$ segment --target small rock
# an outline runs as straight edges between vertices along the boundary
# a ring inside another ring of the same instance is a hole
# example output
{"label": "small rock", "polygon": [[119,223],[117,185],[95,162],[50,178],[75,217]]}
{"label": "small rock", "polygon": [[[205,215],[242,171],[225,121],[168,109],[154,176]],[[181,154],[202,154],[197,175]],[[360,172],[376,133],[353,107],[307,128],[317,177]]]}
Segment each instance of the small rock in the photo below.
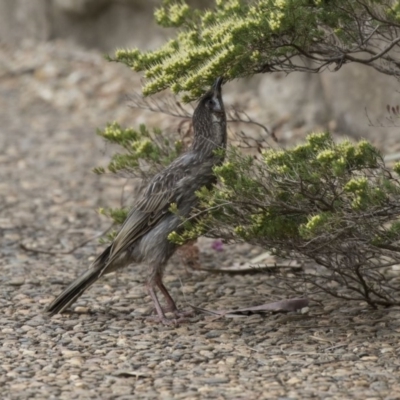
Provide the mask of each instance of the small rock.
{"label": "small rock", "polygon": [[202,379],[202,382],[209,385],[214,385],[218,384],[229,383],[230,381],[231,380],[227,377],[210,377],[212,378],[208,378]]}
{"label": "small rock", "polygon": [[214,354],[210,351],[206,350],[202,350],[198,353],[201,355],[205,357],[210,359],[213,358],[214,358]]}
{"label": "small rock", "polygon": [[374,361],[378,360],[378,357],[374,356],[364,356],[360,358],[361,360],[366,361]]}
{"label": "small rock", "polygon": [[82,306],[78,306],[76,307],[75,307],[74,311],[77,313],[85,314],[89,312],[91,308]]}
{"label": "small rock", "polygon": [[80,357],[73,357],[69,359],[68,362],[70,364],[78,366],[82,366],[84,362],[84,360]]}
{"label": "small rock", "polygon": [[10,286],[20,286],[24,284],[25,282],[25,278],[23,277],[16,277],[11,279],[6,283]]}
{"label": "small rock", "polygon": [[65,358],[66,356],[67,358],[80,356],[82,354],[78,351],[74,351],[66,349],[63,349],[61,352]]}
{"label": "small rock", "polygon": [[294,385],[302,382],[301,380],[296,377],[293,377],[289,379],[286,383],[290,385]]}
{"label": "small rock", "polygon": [[223,331],[214,330],[210,330],[212,331],[207,332],[205,336],[207,339],[214,338],[221,336],[222,332]]}
{"label": "small rock", "polygon": [[33,357],[34,355],[35,357],[36,352],[37,351],[33,350],[23,349],[22,352],[24,355]]}

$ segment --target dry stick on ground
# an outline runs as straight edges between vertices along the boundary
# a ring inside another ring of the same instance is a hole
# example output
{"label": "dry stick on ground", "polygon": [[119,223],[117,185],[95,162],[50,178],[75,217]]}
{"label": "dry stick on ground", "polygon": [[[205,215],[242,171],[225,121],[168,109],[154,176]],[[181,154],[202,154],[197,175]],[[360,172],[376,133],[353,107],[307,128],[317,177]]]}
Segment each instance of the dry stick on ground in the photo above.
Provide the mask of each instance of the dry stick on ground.
{"label": "dry stick on ground", "polygon": [[199,308],[191,305],[192,308],[203,313],[219,317],[236,317],[245,316],[250,313],[271,312],[275,313],[280,312],[287,312],[296,311],[306,307],[309,305],[309,300],[304,298],[292,298],[270,303],[249,307],[233,310],[208,310],[203,308]]}
{"label": "dry stick on ground", "polygon": [[255,274],[260,272],[275,273],[279,270],[288,270],[294,272],[298,272],[301,270],[301,266],[296,266],[282,265],[276,264],[270,265],[266,265],[268,264],[263,265],[257,264],[259,265],[246,265],[234,267],[218,268],[197,268],[202,271],[206,271],[215,274],[223,274],[221,273],[235,275],[243,274]]}

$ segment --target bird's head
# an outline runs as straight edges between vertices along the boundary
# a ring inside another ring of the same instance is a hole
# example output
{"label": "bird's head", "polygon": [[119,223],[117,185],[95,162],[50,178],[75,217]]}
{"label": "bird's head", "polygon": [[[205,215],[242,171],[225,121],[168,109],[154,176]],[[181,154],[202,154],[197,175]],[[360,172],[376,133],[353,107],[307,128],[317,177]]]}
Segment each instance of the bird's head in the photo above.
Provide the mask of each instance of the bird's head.
{"label": "bird's head", "polygon": [[195,110],[193,116],[194,140],[193,147],[199,146],[207,148],[211,146],[215,148],[226,146],[226,117],[221,90],[223,79],[222,77],[218,77],[210,89],[201,97]]}

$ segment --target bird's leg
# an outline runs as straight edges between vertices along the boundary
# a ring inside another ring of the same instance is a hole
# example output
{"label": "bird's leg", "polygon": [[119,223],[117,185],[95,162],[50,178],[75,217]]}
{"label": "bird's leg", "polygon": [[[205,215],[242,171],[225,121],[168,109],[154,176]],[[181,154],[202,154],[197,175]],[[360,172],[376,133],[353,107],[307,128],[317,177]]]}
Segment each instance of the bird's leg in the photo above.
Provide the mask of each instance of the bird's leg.
{"label": "bird's leg", "polygon": [[[177,325],[181,322],[185,321],[185,317],[187,317],[193,314],[193,312],[183,312],[179,311],[173,299],[164,285],[162,281],[161,273],[156,272],[149,280],[146,286],[149,294],[153,301],[158,317],[149,317],[149,319],[156,319],[164,324],[172,324]],[[167,303],[167,307],[164,309],[162,308],[156,293],[155,290],[155,285],[159,288],[165,299]],[[165,315],[165,311],[174,313],[176,318],[172,319],[168,319]]]}
{"label": "bird's leg", "polygon": [[[154,289],[154,283],[150,281],[147,285],[147,289],[149,294],[153,301],[155,307],[156,313],[157,311],[159,321],[163,323],[164,324],[168,324],[175,323],[177,322],[172,321],[167,318],[166,317],[162,308],[159,301]],[[152,316],[151,319],[153,318]]]}
{"label": "bird's leg", "polygon": [[158,287],[166,300],[167,306],[165,309],[167,312],[171,312],[175,313],[178,310],[176,306],[175,302],[164,285],[162,281],[162,279],[158,274],[155,278],[155,283]]}
{"label": "bird's leg", "polygon": [[192,316],[193,315],[193,311],[189,311],[185,312],[178,309],[175,302],[164,285],[162,281],[162,278],[160,274],[157,274],[155,278],[155,283],[158,287],[163,295],[167,303],[167,307],[165,309],[166,311],[174,313],[178,320],[182,320],[186,317]]}

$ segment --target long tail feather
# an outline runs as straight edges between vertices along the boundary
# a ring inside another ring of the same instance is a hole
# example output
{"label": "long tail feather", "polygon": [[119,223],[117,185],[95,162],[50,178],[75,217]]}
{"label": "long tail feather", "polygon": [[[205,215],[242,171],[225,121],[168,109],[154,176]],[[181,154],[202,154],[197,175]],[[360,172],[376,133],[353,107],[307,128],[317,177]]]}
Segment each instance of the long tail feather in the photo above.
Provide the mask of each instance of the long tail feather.
{"label": "long tail feather", "polygon": [[78,299],[93,283],[97,281],[102,274],[111,250],[111,246],[109,246],[93,263],[90,269],[83,274],[74,281],[47,307],[46,311],[51,315],[57,314],[62,312]]}

